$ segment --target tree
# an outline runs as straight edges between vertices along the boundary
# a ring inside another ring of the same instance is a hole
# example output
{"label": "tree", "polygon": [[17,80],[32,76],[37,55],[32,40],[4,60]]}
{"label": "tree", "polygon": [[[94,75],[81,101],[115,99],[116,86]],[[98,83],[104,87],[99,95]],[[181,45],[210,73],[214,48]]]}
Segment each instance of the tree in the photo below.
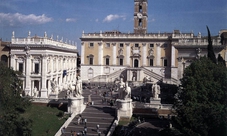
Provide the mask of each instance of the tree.
{"label": "tree", "polygon": [[211,38],[210,31],[207,25],[208,37],[208,44],[207,48],[208,54],[208,58],[212,60],[213,63],[216,63],[216,59],[215,54],[213,50],[212,39]]}
{"label": "tree", "polygon": [[222,66],[226,67],[226,62],[225,61],[219,53],[218,57],[217,61],[218,59],[218,64],[220,65],[224,65]]}
{"label": "tree", "polygon": [[176,100],[174,104],[175,111],[177,116],[173,119],[173,123],[174,127],[178,130],[185,136],[223,136],[227,135],[226,130],[227,123],[226,119],[227,113],[227,81],[227,69],[223,65],[219,65],[215,64],[212,60],[205,57],[203,57],[198,60],[194,61],[191,65],[186,68],[182,79],[181,80],[181,84],[178,92],[176,96]]}
{"label": "tree", "polygon": [[29,99],[20,97],[20,94],[22,90],[21,85],[21,81],[19,80],[17,75],[18,73],[7,67],[4,63],[0,62],[0,136],[16,136],[31,135],[31,120],[23,118],[22,118],[20,114],[23,113],[30,104]]}

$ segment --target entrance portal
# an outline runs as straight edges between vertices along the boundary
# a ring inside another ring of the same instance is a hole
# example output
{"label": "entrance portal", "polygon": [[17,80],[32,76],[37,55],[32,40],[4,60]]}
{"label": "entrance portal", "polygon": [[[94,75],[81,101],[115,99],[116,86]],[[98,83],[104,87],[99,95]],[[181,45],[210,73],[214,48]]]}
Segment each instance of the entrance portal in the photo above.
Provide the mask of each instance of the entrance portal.
{"label": "entrance portal", "polygon": [[138,59],[135,59],[134,62],[134,67],[137,68],[139,67],[139,63]]}

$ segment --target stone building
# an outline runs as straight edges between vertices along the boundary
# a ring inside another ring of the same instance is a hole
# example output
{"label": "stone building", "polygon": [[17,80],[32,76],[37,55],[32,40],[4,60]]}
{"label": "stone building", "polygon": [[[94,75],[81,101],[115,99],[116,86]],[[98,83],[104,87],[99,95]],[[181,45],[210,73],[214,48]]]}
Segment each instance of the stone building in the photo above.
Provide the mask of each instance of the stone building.
{"label": "stone building", "polygon": [[59,40],[57,35],[57,40],[53,40],[53,36],[47,37],[46,31],[43,37],[35,36],[31,38],[30,31],[27,37],[23,38],[16,38],[13,31],[11,42],[8,46],[10,49],[10,67],[17,71],[19,71],[23,74],[19,78],[23,81],[23,88],[25,95],[31,96],[35,97],[48,98],[52,95],[56,95],[57,97],[58,92],[62,90],[70,85],[74,84],[76,82],[77,70],[77,53],[78,55],[77,47],[71,43],[63,42],[63,39]]}
{"label": "stone building", "polygon": [[[121,75],[124,77],[124,80],[131,81],[142,82],[145,77],[154,81],[161,81],[173,84],[177,84],[183,73],[185,67],[189,65],[194,59],[207,54],[206,48],[208,44],[207,36],[203,36],[199,32],[197,36],[193,32],[182,33],[178,30],[174,30],[173,32],[157,33],[147,33],[148,17],[147,10],[148,4],[148,0],[134,0],[134,13],[132,13],[134,17],[134,33],[123,33],[119,31],[113,31],[93,33],[82,33],[81,42],[81,77],[84,82],[112,82]],[[220,53],[225,60],[227,60],[226,45],[221,43],[221,34],[227,31],[223,30],[216,35],[212,37],[214,49],[216,56]]]}
{"label": "stone building", "polygon": [[8,67],[9,65],[9,52],[10,50],[8,46],[7,45],[11,42],[6,42],[1,40],[3,39],[0,39],[0,61],[5,62]]}

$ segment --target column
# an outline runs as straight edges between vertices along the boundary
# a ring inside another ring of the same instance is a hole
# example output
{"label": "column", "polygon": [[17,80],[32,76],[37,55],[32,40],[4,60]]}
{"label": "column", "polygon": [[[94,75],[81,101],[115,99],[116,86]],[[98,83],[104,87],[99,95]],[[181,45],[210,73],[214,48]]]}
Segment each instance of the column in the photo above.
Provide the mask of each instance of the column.
{"label": "column", "polygon": [[51,54],[50,59],[50,65],[51,63],[50,69],[50,73],[53,73],[53,56]]}
{"label": "column", "polygon": [[126,43],[126,65],[130,66],[130,59],[131,61],[130,54],[130,43]]}
{"label": "column", "polygon": [[62,67],[63,63],[63,58],[62,55],[59,59],[60,63],[59,65],[60,67],[59,72],[60,70],[61,74],[59,81],[60,79],[59,84],[62,85],[63,79],[62,80],[63,76],[62,77],[63,71]]}
{"label": "column", "polygon": [[15,55],[14,54],[10,54],[10,67],[14,70],[16,70],[15,59]]}
{"label": "column", "polygon": [[143,54],[142,64],[143,66],[147,66],[146,64],[147,60],[146,62],[147,58],[146,60],[147,54],[147,49],[146,51],[147,48],[146,43],[142,43],[143,47],[143,49],[142,56]]}
{"label": "column", "polygon": [[181,79],[183,74],[183,57],[176,58],[178,59],[178,79]]}
{"label": "column", "polygon": [[31,81],[30,77],[31,71],[31,55],[30,54],[26,54],[26,58],[25,67],[26,67],[25,72],[25,78],[26,76],[25,81],[25,91],[26,95],[31,95]]}
{"label": "column", "polygon": [[55,65],[56,69],[57,74],[59,70],[58,66],[59,66],[58,62],[59,64],[59,60],[57,59],[59,59],[57,55],[56,58],[56,62],[55,60],[56,64],[55,63],[56,67]]}
{"label": "column", "polygon": [[171,51],[171,67],[175,67],[175,48],[172,44]]}
{"label": "column", "polygon": [[47,55],[43,54],[42,57],[42,72],[41,70],[42,74],[41,72],[42,77],[41,82],[41,96],[39,97],[43,98],[47,98],[48,97],[47,94],[46,82],[47,78],[46,76],[47,72]]}
{"label": "column", "polygon": [[156,66],[160,66],[161,54],[161,49],[160,48],[161,44],[159,43],[157,43],[156,46],[156,56],[157,54],[156,59]]}
{"label": "column", "polygon": [[99,43],[97,44],[99,44],[98,51],[98,65],[103,65],[103,43],[101,42]]}
{"label": "column", "polygon": [[85,52],[84,47],[84,42],[81,42],[81,65],[84,64],[84,56]]}
{"label": "column", "polygon": [[117,54],[116,47],[116,43],[112,43],[113,47],[113,53],[112,51],[113,61],[113,65],[117,65]]}

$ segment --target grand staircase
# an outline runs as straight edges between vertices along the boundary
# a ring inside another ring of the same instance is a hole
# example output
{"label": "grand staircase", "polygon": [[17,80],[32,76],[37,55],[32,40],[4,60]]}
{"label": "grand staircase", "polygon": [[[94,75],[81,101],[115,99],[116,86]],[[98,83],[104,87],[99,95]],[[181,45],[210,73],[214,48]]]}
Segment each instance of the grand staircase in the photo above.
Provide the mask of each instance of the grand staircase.
{"label": "grand staircase", "polygon": [[90,79],[90,82],[106,82],[111,80],[111,82],[115,80],[117,78],[119,78],[122,72],[128,68],[123,68],[123,69],[116,71],[108,75],[99,75]]}
{"label": "grand staircase", "polygon": [[[88,102],[88,97],[90,94],[91,98],[92,102],[93,100],[94,105],[87,106],[86,108],[81,115],[81,116],[82,118],[87,120],[87,122],[86,124],[81,122],[78,124],[78,117],[79,119],[80,115],[77,115],[71,122],[68,126],[69,127],[65,128],[64,133],[63,132],[62,136],[70,136],[74,133],[76,133],[78,136],[78,132],[80,136],[82,136],[83,130],[85,134],[85,125],[87,129],[86,136],[98,136],[99,132],[101,136],[106,136],[110,128],[110,127],[115,119],[115,107],[110,107],[108,104],[108,103],[102,101],[102,93],[107,90],[101,89],[99,89],[99,90],[96,88],[91,90],[85,89],[83,91],[83,96],[85,97],[84,102]],[[97,131],[97,125],[99,125],[99,131]]]}

